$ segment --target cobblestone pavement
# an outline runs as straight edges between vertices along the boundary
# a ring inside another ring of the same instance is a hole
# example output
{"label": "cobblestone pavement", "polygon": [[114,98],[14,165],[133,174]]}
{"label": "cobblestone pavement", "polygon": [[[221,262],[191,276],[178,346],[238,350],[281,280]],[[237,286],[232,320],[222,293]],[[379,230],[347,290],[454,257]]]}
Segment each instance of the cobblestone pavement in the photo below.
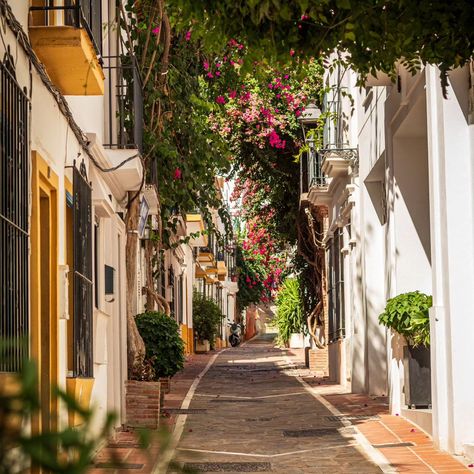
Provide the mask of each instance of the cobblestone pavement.
{"label": "cobblestone pavement", "polygon": [[223,352],[200,382],[192,400],[181,440],[178,446],[177,459],[186,465],[196,468],[201,472],[267,472],[291,474],[308,473],[350,473],[369,474],[383,471],[366,455],[352,426],[345,426],[324,404],[313,397],[296,378],[300,373],[284,351],[274,348],[270,337],[256,339],[241,347]]}

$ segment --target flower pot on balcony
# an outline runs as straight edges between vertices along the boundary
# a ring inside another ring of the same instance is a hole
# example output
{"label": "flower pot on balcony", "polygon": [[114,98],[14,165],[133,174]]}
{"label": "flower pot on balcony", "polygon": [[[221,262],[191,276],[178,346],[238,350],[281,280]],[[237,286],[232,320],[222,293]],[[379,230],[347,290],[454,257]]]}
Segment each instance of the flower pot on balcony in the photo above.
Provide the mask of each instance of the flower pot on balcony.
{"label": "flower pot on balcony", "polygon": [[405,401],[409,408],[415,409],[418,408],[430,408],[432,403],[431,398],[431,379],[430,356],[430,348],[422,345],[414,347],[409,345],[404,348],[404,365],[405,387]]}

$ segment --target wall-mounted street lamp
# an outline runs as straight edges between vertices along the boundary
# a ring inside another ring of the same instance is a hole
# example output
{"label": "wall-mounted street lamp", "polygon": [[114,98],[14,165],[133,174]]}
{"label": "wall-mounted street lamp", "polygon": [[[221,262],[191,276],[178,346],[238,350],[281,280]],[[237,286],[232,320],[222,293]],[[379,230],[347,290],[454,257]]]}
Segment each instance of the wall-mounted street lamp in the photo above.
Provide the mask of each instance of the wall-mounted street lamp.
{"label": "wall-mounted street lamp", "polygon": [[322,113],[320,109],[313,103],[309,103],[298,118],[298,122],[299,122],[302,129],[304,139],[307,144],[307,133],[312,129],[316,128],[319,119]]}
{"label": "wall-mounted street lamp", "polygon": [[315,103],[311,102],[306,107],[298,118],[302,131],[305,143],[308,147],[308,151],[306,159],[300,159],[300,189],[302,194],[309,191],[309,189],[313,184],[318,185],[325,184],[318,161],[317,151],[315,148],[315,140],[314,136],[308,133],[315,130],[322,113]]}

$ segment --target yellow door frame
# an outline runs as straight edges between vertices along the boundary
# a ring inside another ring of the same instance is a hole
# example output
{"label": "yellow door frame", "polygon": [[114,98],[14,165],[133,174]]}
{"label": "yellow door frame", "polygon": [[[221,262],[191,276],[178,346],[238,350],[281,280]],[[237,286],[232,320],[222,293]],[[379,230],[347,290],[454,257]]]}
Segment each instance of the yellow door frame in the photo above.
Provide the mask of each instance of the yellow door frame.
{"label": "yellow door frame", "polygon": [[[41,409],[42,416],[36,417],[32,420],[32,429],[37,433],[57,427],[58,415],[58,401],[44,385],[57,386],[58,382],[58,266],[58,199],[59,179],[39,153],[32,151],[32,174],[31,241],[31,314],[30,318],[31,338],[31,356],[37,362],[40,385]],[[49,301],[45,301],[43,278],[49,274],[48,287]],[[46,256],[44,250],[45,238],[50,243]],[[47,212],[47,222],[42,217],[43,212]]]}

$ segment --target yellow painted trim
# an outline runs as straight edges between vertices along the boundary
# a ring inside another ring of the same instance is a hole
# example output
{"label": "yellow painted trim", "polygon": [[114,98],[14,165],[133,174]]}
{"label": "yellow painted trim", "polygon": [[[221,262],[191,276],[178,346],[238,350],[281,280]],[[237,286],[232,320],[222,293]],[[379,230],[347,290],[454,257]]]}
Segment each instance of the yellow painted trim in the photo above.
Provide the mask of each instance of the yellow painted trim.
{"label": "yellow painted trim", "polygon": [[49,76],[64,95],[103,95],[105,76],[96,54],[93,44],[87,32],[83,29],[63,25],[39,26],[31,25],[29,29],[29,35],[32,46],[40,60],[45,66]]}
{"label": "yellow painted trim", "polygon": [[[69,396],[75,399],[79,406],[86,410],[90,408],[91,395],[94,383],[94,378],[82,378],[68,377],[66,380],[66,391]],[[83,423],[83,419],[80,414],[72,410],[69,410],[68,415],[69,426],[74,427]]]}
{"label": "yellow painted trim", "polygon": [[[43,379],[43,374],[50,386],[56,386],[58,382],[58,341],[59,337],[58,326],[58,191],[59,179],[47,163],[37,152],[32,151],[32,181],[31,234],[30,238],[31,246],[31,271],[30,275],[31,287],[31,311],[30,315],[31,347],[31,357],[37,361],[39,380],[47,383]],[[50,291],[48,304],[49,312],[48,322],[45,326],[42,315],[41,274],[45,264],[42,260],[41,249],[41,228],[45,225],[49,226],[49,257],[50,275],[49,287]],[[32,419],[32,432],[40,433],[45,429],[54,429],[57,425],[58,404],[56,399],[50,391],[48,395],[49,402],[42,400],[41,405],[43,417],[39,416]],[[49,205],[48,213],[50,217],[50,222],[43,222],[40,215],[41,196],[47,197]],[[43,362],[45,335],[49,336],[49,354],[47,367]],[[42,419],[48,418],[49,426],[42,426]]]}
{"label": "yellow painted trim", "polygon": [[194,353],[195,349],[194,344],[194,332],[193,328],[189,328],[188,326],[188,341],[190,352],[190,353]]}
{"label": "yellow painted trim", "polygon": [[64,178],[64,183],[65,191],[69,192],[72,196],[73,192],[73,185],[69,178],[65,177]]}
{"label": "yellow painted trim", "polygon": [[189,348],[188,333],[188,329],[186,324],[180,324],[180,336],[183,341],[185,345],[185,353],[187,356],[190,352]]}

